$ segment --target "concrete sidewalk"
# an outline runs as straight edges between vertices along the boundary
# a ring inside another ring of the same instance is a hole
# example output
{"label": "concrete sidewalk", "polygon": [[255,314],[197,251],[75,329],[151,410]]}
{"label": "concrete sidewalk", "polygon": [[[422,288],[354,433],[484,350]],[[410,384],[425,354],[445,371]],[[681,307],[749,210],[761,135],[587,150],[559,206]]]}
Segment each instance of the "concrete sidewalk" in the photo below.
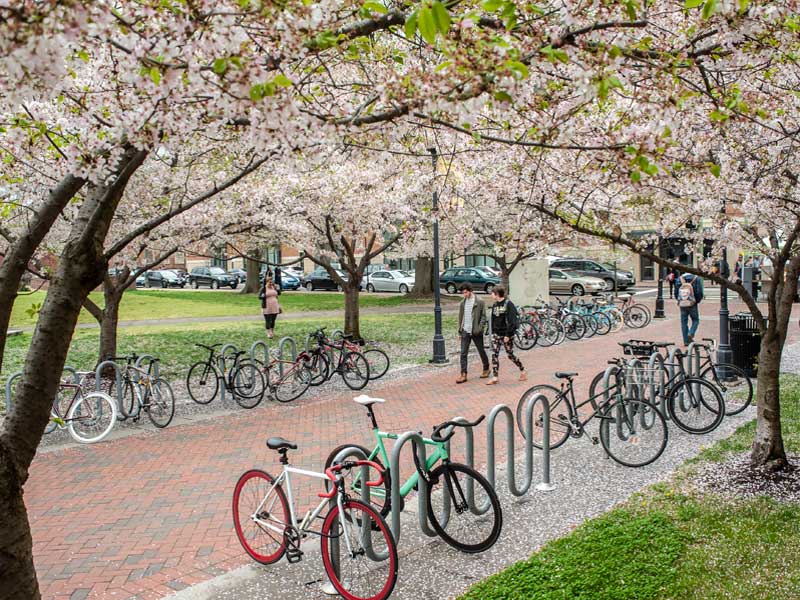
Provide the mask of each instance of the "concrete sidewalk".
{"label": "concrete sidewalk", "polygon": [[[297,441],[299,449],[289,454],[293,465],[320,471],[330,450],[344,442],[369,444],[371,433],[364,409],[352,402],[353,393],[306,397],[286,405],[265,402],[255,409],[156,430],[149,428],[132,435],[91,446],[68,446],[37,455],[24,493],[34,538],[34,556],[44,598],[160,598],[250,564],[234,535],[230,505],[234,483],[242,472],[253,466],[276,472],[277,456],[263,445],[267,437],[278,435]],[[470,558],[414,535],[411,527],[404,528],[401,543],[401,577],[395,597],[427,597],[432,578],[448,581],[453,593],[508,562],[524,556],[544,540],[561,534],[590,514],[596,514],[655,478],[665,476],[677,462],[711,438],[697,438],[668,445],[667,454],[651,467],[635,470],[618,467],[603,458],[602,450],[583,440],[571,440],[554,454],[553,475],[558,490],[546,495],[532,491],[519,500],[502,495],[505,524],[501,542],[487,554]],[[595,373],[605,368],[607,358],[619,354],[618,342],[633,338],[676,340],[680,326],[672,309],[669,318],[646,328],[544,349],[536,348],[520,355],[529,373],[529,382],[520,384],[510,363],[501,357],[500,385],[487,387],[476,377],[478,364],[472,363],[470,382],[454,386],[458,365],[415,371],[415,377],[372,384],[363,392],[388,399],[376,412],[381,426],[390,431],[425,430],[458,414],[473,419],[501,402],[513,406],[524,390],[537,383],[553,383],[552,372],[572,368],[582,373],[575,386],[581,396]],[[314,559],[309,545],[309,560],[290,567],[282,563],[258,570],[257,585],[266,587],[240,592],[236,580],[227,585],[234,597],[314,598],[317,588],[304,583],[325,578],[320,562]],[[318,481],[301,481],[295,490],[300,514],[317,499]],[[705,305],[698,337],[716,336],[715,307]],[[477,433],[477,465],[486,462],[481,430]],[[443,568],[432,575],[429,567],[435,559]],[[542,525],[534,532],[531,519]]]}

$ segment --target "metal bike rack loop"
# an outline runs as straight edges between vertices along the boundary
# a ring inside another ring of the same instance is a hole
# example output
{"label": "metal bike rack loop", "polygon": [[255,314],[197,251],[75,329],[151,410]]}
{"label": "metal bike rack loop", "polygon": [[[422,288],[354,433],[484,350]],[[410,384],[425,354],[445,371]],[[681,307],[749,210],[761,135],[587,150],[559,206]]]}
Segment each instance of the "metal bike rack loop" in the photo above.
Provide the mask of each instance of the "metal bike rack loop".
{"label": "metal bike rack loop", "polygon": [[293,337],[289,336],[285,336],[278,342],[278,358],[280,362],[278,364],[279,373],[282,378],[284,371],[283,360],[287,360],[285,350],[285,346],[289,348],[289,355],[292,357],[288,360],[294,361],[297,357],[297,344]]}
{"label": "metal bike rack loop", "polygon": [[[6,415],[9,411],[13,402],[14,382],[18,379],[22,377],[23,373],[24,372],[20,371],[10,375],[5,384],[5,405]],[[68,372],[74,383],[80,383],[80,377],[76,369],[70,366],[64,365],[62,372]]]}
{"label": "metal bike rack loop", "polygon": [[101,375],[106,368],[113,368],[115,372],[116,390],[116,399],[118,407],[118,411],[117,420],[123,421],[132,416],[127,413],[123,406],[124,390],[122,383],[122,376],[120,364],[112,360],[105,360],[98,364],[94,372],[95,376],[95,392],[101,392]]}
{"label": "metal bike rack loop", "polygon": [[[238,348],[234,344],[226,343],[221,348],[218,355],[217,364],[221,379],[219,387],[220,391],[220,395],[221,402],[225,402],[227,387],[227,375],[228,371],[227,364],[227,359],[226,355],[230,352],[234,355],[238,352]],[[236,365],[236,360],[231,367],[232,370]]]}
{"label": "metal bike rack loop", "polygon": [[143,362],[148,361],[152,366],[152,376],[155,380],[160,377],[160,361],[154,356],[147,354],[138,357],[134,364],[135,368],[147,371],[147,369],[143,368]]}
{"label": "metal bike rack loop", "polygon": [[[262,340],[258,340],[252,344],[249,351],[249,357],[252,363],[262,362],[263,365],[268,365],[270,361],[270,352],[268,343]],[[260,351],[262,353],[263,359],[259,359],[257,355]]]}

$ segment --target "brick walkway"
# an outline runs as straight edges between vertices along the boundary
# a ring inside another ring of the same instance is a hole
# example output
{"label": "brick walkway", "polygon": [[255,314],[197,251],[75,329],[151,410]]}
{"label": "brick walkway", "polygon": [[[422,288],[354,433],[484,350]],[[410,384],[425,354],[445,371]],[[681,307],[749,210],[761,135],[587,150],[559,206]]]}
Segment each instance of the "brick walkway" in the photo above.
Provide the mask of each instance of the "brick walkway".
{"label": "brick walkway", "polygon": [[[159,598],[248,562],[233,532],[230,510],[231,492],[240,473],[255,465],[276,472],[276,456],[263,445],[267,436],[280,435],[298,442],[299,450],[289,454],[294,465],[319,470],[332,447],[344,442],[369,443],[369,432],[364,410],[351,401],[352,394],[282,405],[268,403],[254,410],[227,415],[215,420],[158,430],[146,429],[139,435],[90,446],[74,446],[42,453],[35,460],[25,495],[33,531],[35,560],[44,598]],[[467,385],[453,386],[456,366],[367,388],[368,393],[388,399],[377,411],[381,427],[390,430],[424,429],[458,414],[472,419],[502,401],[512,406],[529,385],[551,381],[554,370],[573,369],[587,374],[578,380],[578,390],[585,390],[591,375],[604,368],[607,357],[618,353],[617,342],[633,337],[677,341],[679,327],[674,308],[668,307],[671,319],[653,324],[638,334],[627,329],[615,335],[520,354],[529,372],[529,383],[519,383],[507,360],[501,359],[501,384],[488,389],[477,377],[477,365],[472,366],[473,378]],[[715,306],[703,306],[704,317],[698,336],[716,336]],[[298,481],[297,494],[301,505],[316,498],[317,481]]]}

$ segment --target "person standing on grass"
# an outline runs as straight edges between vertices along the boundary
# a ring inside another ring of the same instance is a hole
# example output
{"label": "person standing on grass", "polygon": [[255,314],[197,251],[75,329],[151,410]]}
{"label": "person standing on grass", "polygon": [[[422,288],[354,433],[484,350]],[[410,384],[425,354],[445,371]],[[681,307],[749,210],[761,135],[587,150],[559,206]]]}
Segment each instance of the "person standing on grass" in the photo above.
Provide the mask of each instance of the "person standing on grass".
{"label": "person standing on grass", "polygon": [[480,377],[486,379],[489,375],[489,360],[484,348],[484,328],[486,323],[485,304],[482,299],[476,298],[471,284],[464,282],[460,287],[463,296],[459,309],[459,335],[461,342],[460,351],[460,358],[461,374],[455,383],[459,384],[467,381],[467,368],[469,347],[471,343],[475,344],[483,366],[483,371]]}
{"label": "person standing on grass", "polygon": [[267,277],[265,280],[262,303],[262,314],[264,315],[267,335],[270,339],[274,337],[274,328],[276,319],[281,310],[278,300],[278,292],[271,278]]}
{"label": "person standing on grass", "polygon": [[[683,341],[685,346],[692,342],[697,329],[699,325],[699,313],[698,306],[704,296],[703,284],[702,279],[695,275],[687,273],[677,278],[675,285],[675,296],[677,300],[680,311],[680,318]],[[690,328],[688,321],[691,317],[692,323]]]}
{"label": "person standing on grass", "polygon": [[505,350],[508,357],[520,370],[519,381],[527,381],[527,375],[521,362],[514,354],[513,347],[513,337],[518,326],[518,312],[514,304],[505,297],[506,293],[504,287],[497,285],[492,290],[492,295],[494,299],[494,303],[491,309],[492,345],[492,375],[486,385],[493,385],[498,383],[499,357],[501,345]]}

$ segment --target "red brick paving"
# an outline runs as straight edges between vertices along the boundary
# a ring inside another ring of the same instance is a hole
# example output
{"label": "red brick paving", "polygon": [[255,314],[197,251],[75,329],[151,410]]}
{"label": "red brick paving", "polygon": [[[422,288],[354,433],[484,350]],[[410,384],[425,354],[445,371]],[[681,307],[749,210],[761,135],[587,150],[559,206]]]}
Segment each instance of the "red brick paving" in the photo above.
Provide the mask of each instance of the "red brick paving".
{"label": "red brick paving", "polygon": [[[231,492],[240,473],[254,465],[277,473],[276,455],[263,445],[268,436],[280,435],[298,442],[299,450],[290,453],[292,464],[319,471],[332,447],[345,442],[369,443],[370,435],[364,409],[351,401],[353,393],[283,405],[267,403],[252,411],[227,414],[214,420],[153,431],[92,446],[70,447],[41,454],[35,459],[25,493],[33,533],[35,562],[44,598],[67,598],[159,598],[248,562],[231,527]],[[456,366],[405,379],[371,386],[365,391],[388,400],[376,410],[381,427],[399,432],[411,429],[430,431],[430,426],[459,414],[472,419],[502,401],[513,406],[521,394],[531,384],[551,381],[554,370],[574,369],[587,375],[579,379],[579,391],[618,349],[616,343],[631,337],[678,340],[680,327],[670,303],[671,320],[654,323],[642,332],[624,330],[618,334],[519,354],[530,374],[528,383],[516,383],[516,372],[507,360],[501,359],[501,385],[487,388],[477,377],[478,365],[472,364],[472,379],[465,385],[453,386]],[[315,503],[318,480],[297,480],[296,497],[301,505]],[[716,336],[716,306],[705,303],[699,336]]]}

